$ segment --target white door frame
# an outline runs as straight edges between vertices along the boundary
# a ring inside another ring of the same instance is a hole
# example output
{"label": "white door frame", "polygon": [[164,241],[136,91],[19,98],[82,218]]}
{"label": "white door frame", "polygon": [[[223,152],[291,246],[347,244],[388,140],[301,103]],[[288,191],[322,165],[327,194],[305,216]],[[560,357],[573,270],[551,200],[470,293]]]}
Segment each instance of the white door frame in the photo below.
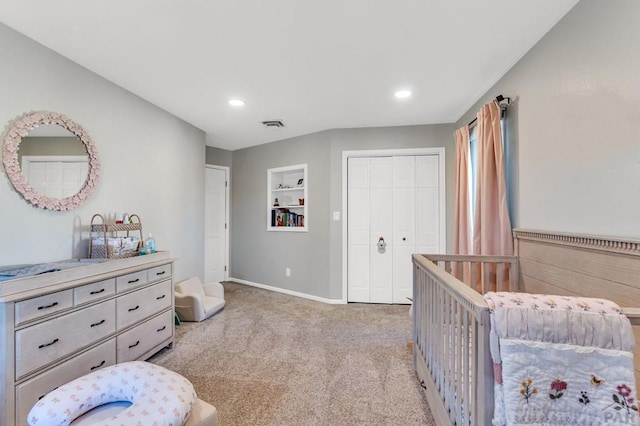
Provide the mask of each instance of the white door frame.
{"label": "white door frame", "polygon": [[[207,164],[205,167],[211,169],[223,170],[225,174],[225,181],[227,182],[225,190],[225,264],[226,268],[224,272],[224,279],[228,280],[230,271],[229,256],[229,251],[230,243],[229,239],[230,225],[230,196],[231,182],[230,167],[226,166],[210,165]],[[206,271],[206,259],[204,259],[204,264],[205,268],[203,272],[203,278]],[[206,190],[206,180],[205,182],[205,192]],[[207,213],[205,210],[205,218]]]}
{"label": "white door frame", "polygon": [[439,177],[439,200],[440,230],[439,228],[440,250],[441,253],[446,253],[446,205],[445,164],[445,147],[434,147],[430,148],[391,149],[371,150],[342,151],[342,206],[343,210],[342,227],[342,303],[348,303],[348,197],[347,175],[348,173],[348,159],[358,157],[393,156],[399,156],[408,155],[412,156],[427,155],[438,155]]}

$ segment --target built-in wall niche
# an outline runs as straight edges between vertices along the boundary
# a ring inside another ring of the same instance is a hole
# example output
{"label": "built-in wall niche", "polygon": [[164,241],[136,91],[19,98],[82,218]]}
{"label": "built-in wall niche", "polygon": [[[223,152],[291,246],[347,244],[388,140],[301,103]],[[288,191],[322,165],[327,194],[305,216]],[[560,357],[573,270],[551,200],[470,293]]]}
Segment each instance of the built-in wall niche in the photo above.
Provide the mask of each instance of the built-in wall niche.
{"label": "built-in wall niche", "polygon": [[308,232],[308,189],[307,164],[296,165],[267,169],[267,231]]}

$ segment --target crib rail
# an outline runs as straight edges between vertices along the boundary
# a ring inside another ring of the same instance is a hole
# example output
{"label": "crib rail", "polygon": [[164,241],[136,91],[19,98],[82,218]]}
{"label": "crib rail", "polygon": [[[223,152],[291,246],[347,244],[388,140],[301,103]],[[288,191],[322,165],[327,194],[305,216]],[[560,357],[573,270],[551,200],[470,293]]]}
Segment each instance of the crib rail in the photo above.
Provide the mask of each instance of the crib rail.
{"label": "crib rail", "polygon": [[494,256],[472,255],[454,255],[430,254],[424,256],[453,276],[481,294],[485,294],[489,291],[518,291],[518,264],[516,256]]}
{"label": "crib rail", "polygon": [[515,290],[518,278],[516,257],[435,255],[413,255],[414,272],[413,303],[414,333],[414,367],[425,389],[428,401],[437,424],[468,425],[490,425],[493,413],[493,370],[489,352],[489,310],[481,294],[489,290],[504,291]]}

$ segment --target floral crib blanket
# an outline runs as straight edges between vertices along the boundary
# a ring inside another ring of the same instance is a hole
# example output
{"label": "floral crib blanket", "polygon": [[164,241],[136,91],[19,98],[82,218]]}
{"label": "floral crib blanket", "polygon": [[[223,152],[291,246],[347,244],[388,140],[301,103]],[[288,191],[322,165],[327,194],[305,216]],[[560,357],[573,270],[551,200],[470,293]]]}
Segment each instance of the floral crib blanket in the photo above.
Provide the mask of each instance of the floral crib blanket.
{"label": "floral crib blanket", "polygon": [[494,365],[495,393],[494,425],[639,425],[640,421],[636,399],[633,357],[634,339],[630,322],[616,303],[601,299],[540,295],[524,293],[490,292],[484,296],[491,311],[490,348]]}

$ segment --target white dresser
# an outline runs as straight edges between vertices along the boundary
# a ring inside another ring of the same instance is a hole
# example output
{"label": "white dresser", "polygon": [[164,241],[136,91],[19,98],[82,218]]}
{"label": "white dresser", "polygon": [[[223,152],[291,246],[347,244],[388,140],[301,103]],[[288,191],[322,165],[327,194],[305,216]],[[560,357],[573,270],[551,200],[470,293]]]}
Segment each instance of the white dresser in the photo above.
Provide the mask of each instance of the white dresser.
{"label": "white dresser", "polygon": [[166,251],[150,255],[85,264],[77,267],[30,277],[0,282],[0,426],[26,425],[26,415],[37,400],[58,386],[97,369],[120,362],[148,358],[164,347],[173,345],[174,339],[174,301],[173,260]]}

